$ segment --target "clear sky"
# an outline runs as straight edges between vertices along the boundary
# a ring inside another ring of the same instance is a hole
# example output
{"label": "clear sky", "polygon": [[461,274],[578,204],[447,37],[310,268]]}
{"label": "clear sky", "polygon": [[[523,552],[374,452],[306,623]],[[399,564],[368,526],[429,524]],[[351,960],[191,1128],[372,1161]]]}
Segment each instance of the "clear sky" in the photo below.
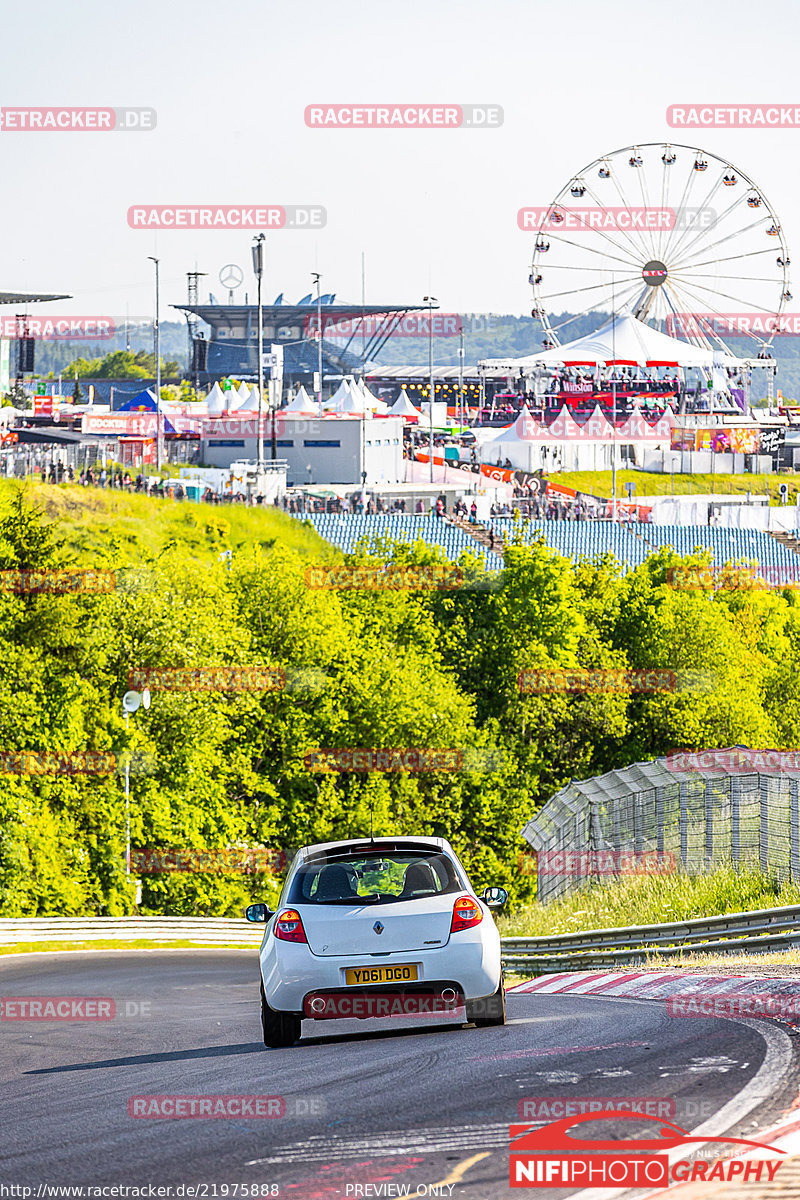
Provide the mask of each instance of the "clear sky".
{"label": "clear sky", "polygon": [[[162,259],[162,319],[175,318],[168,304],[185,300],[187,270],[206,271],[200,297],[228,298],[216,275],[226,262],[242,266],[252,301],[251,234],[219,230],[132,230],[126,212],[134,204],[320,204],[327,210],[327,226],[315,232],[279,230],[267,236],[265,301],[282,291],[291,302],[312,290],[311,271],[323,272],[322,289],[345,301],[361,299],[361,252],[366,254],[366,299],[373,303],[417,302],[432,290],[445,311],[522,313],[530,309],[528,274],[532,236],[517,229],[516,212],[525,205],[545,205],[582,166],[608,151],[639,142],[692,141],[738,165],[757,181],[779,213],[790,247],[797,245],[800,130],[713,129],[686,136],[665,123],[669,103],[800,103],[795,73],[800,7],[794,0],[757,4],[732,0],[606,0],[557,0],[546,5],[525,0],[400,0],[236,0],[140,0],[135,4],[42,0],[29,7],[5,1],[2,106],[151,106],[159,116],[155,132],[2,132],[3,290],[66,291],[76,298],[47,311],[144,315],[152,312],[152,253]],[[314,103],[436,102],[498,104],[505,110],[502,128],[470,130],[334,130],[306,128],[303,109]]]}

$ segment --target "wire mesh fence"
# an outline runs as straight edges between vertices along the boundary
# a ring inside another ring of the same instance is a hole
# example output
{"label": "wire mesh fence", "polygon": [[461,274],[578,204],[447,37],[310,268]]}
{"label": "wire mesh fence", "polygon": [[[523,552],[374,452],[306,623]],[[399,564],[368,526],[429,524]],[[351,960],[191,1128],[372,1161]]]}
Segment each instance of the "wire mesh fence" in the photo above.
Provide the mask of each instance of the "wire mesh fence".
{"label": "wire mesh fence", "polygon": [[669,756],[567,785],[548,802],[525,827],[522,835],[535,852],[538,899],[546,902],[588,883],[629,874],[707,873],[725,865],[750,865],[785,880],[800,880],[800,755],[794,752],[756,751],[739,748]]}

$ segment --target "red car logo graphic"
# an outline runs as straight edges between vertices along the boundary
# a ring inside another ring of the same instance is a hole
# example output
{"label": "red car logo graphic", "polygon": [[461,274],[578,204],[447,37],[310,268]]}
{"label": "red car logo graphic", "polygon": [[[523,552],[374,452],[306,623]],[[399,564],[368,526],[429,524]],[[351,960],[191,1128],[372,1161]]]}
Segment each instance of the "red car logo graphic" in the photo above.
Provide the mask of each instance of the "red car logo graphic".
{"label": "red car logo graphic", "polygon": [[[538,1128],[523,1124],[510,1125],[511,1148],[514,1153],[571,1152],[578,1153],[590,1150],[606,1150],[614,1152],[664,1150],[692,1143],[721,1143],[739,1145],[781,1153],[785,1152],[767,1144],[741,1138],[700,1136],[694,1136],[679,1126],[626,1110],[609,1110],[564,1118]],[[642,1122],[652,1121],[659,1126],[658,1136],[651,1140],[602,1140],[573,1138],[567,1132],[571,1127],[594,1121],[611,1119]]]}

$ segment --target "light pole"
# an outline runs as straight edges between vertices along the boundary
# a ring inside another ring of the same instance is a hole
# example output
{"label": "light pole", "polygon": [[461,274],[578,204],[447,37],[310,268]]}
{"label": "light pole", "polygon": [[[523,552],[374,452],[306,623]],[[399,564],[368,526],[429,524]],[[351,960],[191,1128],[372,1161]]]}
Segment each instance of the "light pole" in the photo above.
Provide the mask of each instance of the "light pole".
{"label": "light pole", "polygon": [[[149,709],[151,699],[149,689],[145,688],[141,693],[134,691],[127,691],[122,698],[122,706],[126,724],[126,743],[128,739],[129,717],[137,711],[140,706]],[[130,748],[126,745],[125,774],[125,801],[126,823],[126,876],[130,877],[131,873],[130,834]]]}
{"label": "light pole", "polygon": [[464,338],[463,321],[460,331],[459,360],[459,428],[461,433],[463,433],[464,421],[464,358],[465,354],[464,345]]}
{"label": "light pole", "polygon": [[263,257],[263,245],[265,238],[265,233],[259,233],[254,239],[252,250],[253,265],[257,280],[258,332],[257,352],[258,356],[258,418],[257,441],[257,471],[262,472],[264,454],[263,437],[263,326],[262,291]]}
{"label": "light pole", "polygon": [[159,297],[159,258],[152,256],[148,256],[149,260],[155,263],[155,310],[154,333],[154,345],[156,373],[156,460],[157,470],[160,474],[162,457],[161,448],[161,371],[160,348]]}
{"label": "light pole", "polygon": [[612,369],[612,522],[617,522],[616,476],[616,363],[615,340],[615,324],[616,320],[615,307],[615,278],[612,272],[611,286],[612,296],[612,358],[613,362]]}
{"label": "light pole", "polygon": [[438,302],[437,298],[432,296],[424,296],[423,301],[428,304],[429,314],[429,412],[430,419],[429,424],[429,437],[430,483],[434,482],[434,456],[433,413],[434,391],[433,360],[433,346],[432,313],[433,304]]}
{"label": "light pole", "polygon": [[317,304],[318,326],[317,334],[318,340],[318,386],[317,390],[318,412],[321,419],[323,414],[322,403],[322,333],[320,275],[319,273],[312,273],[312,278],[316,284],[317,294]]}

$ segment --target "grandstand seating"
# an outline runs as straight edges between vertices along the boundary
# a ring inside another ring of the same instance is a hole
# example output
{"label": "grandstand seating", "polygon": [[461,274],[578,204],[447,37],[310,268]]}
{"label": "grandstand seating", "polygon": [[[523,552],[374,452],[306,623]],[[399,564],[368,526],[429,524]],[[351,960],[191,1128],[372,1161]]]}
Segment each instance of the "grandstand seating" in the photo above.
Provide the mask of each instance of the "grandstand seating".
{"label": "grandstand seating", "polygon": [[[800,557],[790,548],[763,531],[713,526],[685,526],[617,523],[588,521],[526,520],[515,521],[510,517],[496,517],[490,522],[499,548],[504,537],[510,540],[518,535],[527,543],[542,538],[548,546],[573,562],[611,552],[627,572],[662,547],[673,547],[679,555],[693,554],[697,548],[711,551],[713,567],[720,568],[729,563],[757,562],[760,576],[772,585],[800,582]],[[435,516],[411,514],[344,514],[298,513],[295,518],[308,521],[322,538],[346,552],[352,552],[358,542],[366,538],[368,546],[378,537],[409,543],[420,540],[441,549],[446,558],[456,562],[463,551],[484,560],[488,571],[502,570],[502,556],[485,549],[466,532]]]}
{"label": "grandstand seating", "polygon": [[720,568],[731,562],[754,561],[758,563],[761,577],[773,585],[800,581],[800,556],[764,531],[714,526],[686,526],[577,521],[533,520],[515,522],[510,516],[492,519],[495,537],[512,539],[518,530],[524,541],[530,542],[542,537],[547,545],[573,561],[611,551],[626,571],[645,561],[648,556],[662,547],[673,547],[679,555],[693,554],[698,548],[711,551],[713,567]]}
{"label": "grandstand seating", "polygon": [[299,513],[294,515],[297,519],[308,521],[322,538],[346,552],[352,552],[359,541],[366,538],[368,546],[377,538],[385,538],[407,543],[421,541],[440,548],[447,559],[455,562],[464,551],[485,562],[487,570],[496,571],[502,569],[502,557],[485,549],[466,532],[435,516],[397,513],[383,514],[343,514]]}

